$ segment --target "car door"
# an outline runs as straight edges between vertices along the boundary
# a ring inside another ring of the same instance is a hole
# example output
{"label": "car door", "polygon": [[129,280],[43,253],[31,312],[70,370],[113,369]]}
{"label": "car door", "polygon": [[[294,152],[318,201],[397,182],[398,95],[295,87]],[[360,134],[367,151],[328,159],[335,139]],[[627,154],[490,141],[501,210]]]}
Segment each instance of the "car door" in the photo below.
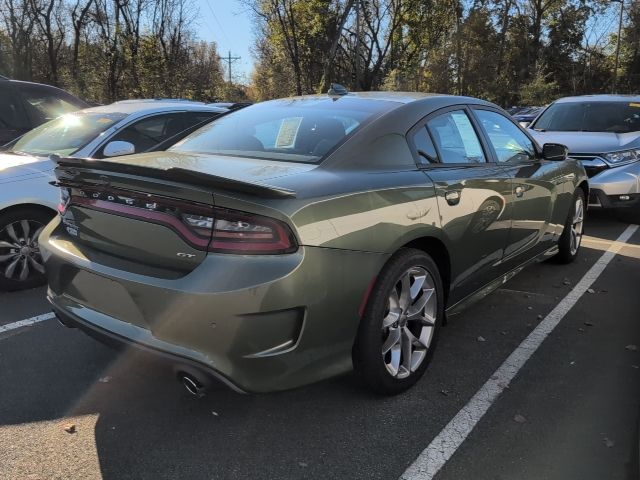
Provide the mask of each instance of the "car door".
{"label": "car door", "polygon": [[451,269],[451,296],[449,300],[450,306],[484,286],[504,272],[502,260],[511,224],[505,220],[508,216],[511,181],[505,171],[487,155],[487,148],[467,107],[460,106],[440,110],[429,116],[413,128],[409,136],[414,152],[420,160],[423,171],[434,183],[444,239],[450,249]]}
{"label": "car door", "polygon": [[505,262],[513,266],[525,261],[530,257],[550,247],[557,236],[561,227],[551,222],[553,205],[559,192],[557,179],[558,169],[557,162],[544,161],[534,142],[509,118],[501,112],[489,107],[479,106],[472,109],[492,150],[492,154],[513,180],[513,191],[508,194],[514,206],[510,212],[511,228],[505,254]]}
{"label": "car door", "polygon": [[14,89],[9,82],[4,81],[0,83],[0,145],[3,145],[21,136],[32,128],[28,118],[25,113],[22,105]]}

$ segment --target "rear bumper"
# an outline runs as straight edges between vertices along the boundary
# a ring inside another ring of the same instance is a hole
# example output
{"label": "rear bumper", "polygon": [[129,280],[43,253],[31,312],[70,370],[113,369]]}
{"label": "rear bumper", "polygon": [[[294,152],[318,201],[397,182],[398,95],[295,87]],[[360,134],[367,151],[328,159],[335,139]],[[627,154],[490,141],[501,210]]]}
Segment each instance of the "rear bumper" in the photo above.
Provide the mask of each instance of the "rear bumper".
{"label": "rear bumper", "polygon": [[289,389],[349,371],[352,367],[351,350],[359,322],[358,310],[369,285],[389,256],[384,255],[315,247],[302,247],[295,254],[255,256],[211,254],[191,272],[179,278],[160,278],[105,266],[99,254],[93,255],[83,246],[66,241],[64,235],[58,235],[59,219],[55,219],[41,234],[40,243],[49,282],[48,297],[55,311],[64,323],[76,325],[107,343],[130,345],[168,357],[176,364],[188,364],[240,391],[261,392]]}
{"label": "rear bumper", "polygon": [[247,393],[246,391],[206,363],[173,353],[171,347],[167,348],[160,342],[153,340],[146,343],[135,341],[128,337],[121,336],[110,330],[104,329],[93,323],[88,322],[73,314],[67,309],[57,306],[52,299],[52,295],[47,295],[48,299],[58,320],[67,327],[80,329],[87,335],[112,348],[121,351],[132,349],[161,358],[176,371],[195,373],[197,378],[211,378],[224,384],[239,393]]}

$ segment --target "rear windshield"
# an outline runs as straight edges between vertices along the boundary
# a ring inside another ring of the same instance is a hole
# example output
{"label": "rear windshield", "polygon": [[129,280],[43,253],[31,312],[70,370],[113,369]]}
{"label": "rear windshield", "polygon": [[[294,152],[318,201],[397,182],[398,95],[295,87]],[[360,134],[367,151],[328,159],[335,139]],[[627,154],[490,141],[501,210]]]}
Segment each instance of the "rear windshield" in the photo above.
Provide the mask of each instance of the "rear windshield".
{"label": "rear windshield", "polygon": [[71,155],[94,139],[101,133],[109,128],[127,116],[123,113],[72,113],[61,116],[34,129],[23,136],[11,147],[10,151],[42,156],[47,156],[53,154],[64,156]]}
{"label": "rear windshield", "polygon": [[395,103],[378,100],[364,100],[346,97],[334,99],[325,97],[321,98],[289,99],[262,103],[229,114],[218,119],[190,135],[170,149],[171,151],[216,154],[272,160],[279,160],[312,163],[318,162],[342,141],[369,121],[394,107]]}
{"label": "rear windshield", "polygon": [[550,106],[538,119],[533,126],[536,131],[576,131],[626,133],[640,131],[640,102],[577,102],[575,103],[557,103]]}

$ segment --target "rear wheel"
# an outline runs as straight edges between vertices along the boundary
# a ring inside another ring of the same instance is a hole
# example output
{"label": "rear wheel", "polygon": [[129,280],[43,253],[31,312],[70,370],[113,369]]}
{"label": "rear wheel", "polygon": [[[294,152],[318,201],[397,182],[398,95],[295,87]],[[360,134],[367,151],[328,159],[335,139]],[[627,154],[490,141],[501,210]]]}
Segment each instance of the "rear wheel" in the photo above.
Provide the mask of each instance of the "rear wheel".
{"label": "rear wheel", "polygon": [[38,242],[38,237],[43,228],[51,219],[53,215],[43,210],[35,208],[24,207],[11,210],[0,215],[0,290],[15,290],[34,287],[43,284],[45,280],[45,272]]}
{"label": "rear wheel", "polygon": [[444,314],[444,299],[442,281],[436,264],[428,254],[416,249],[403,249],[391,258],[381,273],[373,290],[360,325],[353,352],[354,367],[357,373],[372,390],[384,394],[397,394],[407,389],[417,382],[424,373],[431,359]]}
{"label": "rear wheel", "polygon": [[584,223],[586,210],[585,197],[582,189],[578,188],[574,194],[573,199],[565,225],[563,232],[558,243],[559,251],[555,258],[561,263],[570,263],[574,261],[578,254],[581,244],[584,228]]}

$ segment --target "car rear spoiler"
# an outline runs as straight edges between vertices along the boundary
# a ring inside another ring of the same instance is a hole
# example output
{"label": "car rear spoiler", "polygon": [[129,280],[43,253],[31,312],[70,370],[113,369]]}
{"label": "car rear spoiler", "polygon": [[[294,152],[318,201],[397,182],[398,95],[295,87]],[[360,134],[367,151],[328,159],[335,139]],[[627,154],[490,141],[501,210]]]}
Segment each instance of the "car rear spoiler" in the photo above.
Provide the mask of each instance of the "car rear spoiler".
{"label": "car rear spoiler", "polygon": [[186,169],[173,167],[166,170],[136,165],[107,161],[83,158],[62,157],[52,154],[49,158],[60,167],[90,168],[98,170],[149,176],[155,178],[185,182],[200,186],[214,188],[268,198],[291,198],[296,196],[296,191],[280,187],[243,181]]}

